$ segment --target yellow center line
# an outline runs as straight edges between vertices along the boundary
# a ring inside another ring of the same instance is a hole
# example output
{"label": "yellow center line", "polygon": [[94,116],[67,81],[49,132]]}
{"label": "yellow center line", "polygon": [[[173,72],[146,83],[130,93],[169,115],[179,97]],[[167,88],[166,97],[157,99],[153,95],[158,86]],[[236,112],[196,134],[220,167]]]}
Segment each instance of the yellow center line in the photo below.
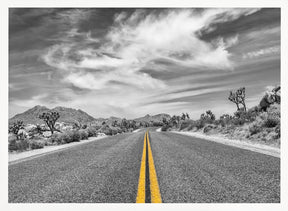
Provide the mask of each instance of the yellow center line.
{"label": "yellow center line", "polygon": [[146,137],[147,133],[146,131],[144,138],[144,142],[142,158],[141,162],[140,173],[139,177],[138,190],[137,194],[136,203],[145,203],[145,180],[146,182],[145,176],[146,172],[145,167],[146,169]]}
{"label": "yellow center line", "polygon": [[157,176],[154,164],[152,152],[151,147],[149,141],[149,136],[147,131],[147,136],[148,154],[149,172],[150,185],[151,199],[151,203],[162,203],[162,201],[159,187],[158,183]]}

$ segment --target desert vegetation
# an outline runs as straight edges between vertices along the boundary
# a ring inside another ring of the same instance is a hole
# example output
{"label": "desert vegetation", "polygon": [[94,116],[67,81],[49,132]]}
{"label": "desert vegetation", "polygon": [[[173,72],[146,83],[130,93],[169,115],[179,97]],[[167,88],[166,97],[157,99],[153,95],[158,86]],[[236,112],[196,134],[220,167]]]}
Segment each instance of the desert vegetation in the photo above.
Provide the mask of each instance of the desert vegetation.
{"label": "desert vegetation", "polygon": [[228,100],[236,104],[236,110],[233,115],[227,114],[223,114],[217,119],[211,110],[206,111],[200,115],[199,119],[193,120],[189,118],[181,118],[181,116],[173,116],[170,121],[166,121],[162,128],[162,131],[172,130],[185,131],[200,132],[209,135],[220,135],[232,139],[245,140],[253,142],[262,143],[267,145],[280,146],[280,119],[281,115],[280,108],[280,86],[276,86],[272,91],[267,91],[259,103],[260,104],[248,109],[247,108],[245,102],[245,87],[240,88],[234,92],[230,91],[228,98]]}
{"label": "desert vegetation", "polygon": [[41,124],[24,124],[23,121],[16,121],[11,123],[9,127],[9,131],[8,146],[9,151],[21,151],[37,149],[43,148],[44,146],[57,145],[65,144],[73,142],[78,142],[82,140],[86,140],[91,137],[95,137],[107,135],[115,135],[121,133],[127,132],[131,132],[136,129],[140,127],[146,125],[137,124],[137,122],[133,120],[121,119],[123,120],[112,120],[114,121],[107,120],[90,122],[86,124],[76,120],[72,123],[58,122],[57,121],[61,116],[58,112],[51,110],[53,111],[46,111],[42,113],[37,117],[44,122]]}
{"label": "desert vegetation", "polygon": [[[161,131],[169,131],[173,130],[199,132],[209,135],[221,135],[231,139],[238,139],[264,143],[270,145],[280,146],[280,85],[265,93],[259,104],[251,108],[247,108],[245,101],[246,95],[244,86],[234,91],[230,91],[228,97],[227,103],[231,102],[236,105],[236,111],[232,114],[222,114],[217,119],[212,110],[208,110],[199,115],[199,119],[190,119],[189,113],[184,113],[172,116],[165,114],[160,114],[153,116],[147,115],[143,117],[132,120],[111,117],[107,119],[100,118],[95,119],[82,111],[63,107],[57,107],[50,110],[45,107],[37,106],[23,113],[22,119],[26,120],[26,123],[19,118],[9,123],[9,134],[8,145],[9,151],[22,151],[43,148],[44,146],[64,144],[89,139],[87,138],[106,135],[110,136],[122,133],[131,132],[139,128],[152,127],[161,127]],[[27,123],[28,119],[35,124]]]}

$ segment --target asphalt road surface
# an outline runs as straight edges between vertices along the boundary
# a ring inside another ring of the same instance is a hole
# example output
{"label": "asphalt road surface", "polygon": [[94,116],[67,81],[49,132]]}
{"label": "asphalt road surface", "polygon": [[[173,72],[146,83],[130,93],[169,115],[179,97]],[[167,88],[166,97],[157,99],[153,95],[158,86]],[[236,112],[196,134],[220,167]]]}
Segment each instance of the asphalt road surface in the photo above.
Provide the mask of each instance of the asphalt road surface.
{"label": "asphalt road surface", "polygon": [[146,137],[145,129],[135,133],[130,133],[109,137],[29,160],[9,165],[9,203],[70,203],[133,203],[137,202],[176,203],[280,203],[280,159],[278,158],[234,147],[173,133],[150,131]]}

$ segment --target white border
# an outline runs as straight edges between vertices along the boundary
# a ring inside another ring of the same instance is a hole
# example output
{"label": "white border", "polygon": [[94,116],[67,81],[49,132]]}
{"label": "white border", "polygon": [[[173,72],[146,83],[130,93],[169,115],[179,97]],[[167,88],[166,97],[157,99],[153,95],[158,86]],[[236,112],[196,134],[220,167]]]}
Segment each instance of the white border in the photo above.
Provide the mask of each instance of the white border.
{"label": "white border", "polygon": [[[282,108],[288,108],[287,97],[287,84],[288,80],[287,73],[288,62],[287,64],[288,52],[287,54],[288,47],[287,43],[288,37],[288,0],[143,0],[139,1],[133,0],[79,0],[28,0],[1,0],[1,8],[0,12],[1,20],[1,50],[0,87],[1,85],[0,94],[1,99],[0,108],[0,153],[1,175],[0,173],[1,190],[0,194],[1,210],[22,210],[20,211],[45,210],[49,211],[61,209],[78,210],[100,210],[104,209],[109,210],[132,210],[139,209],[143,210],[150,209],[160,210],[165,209],[173,210],[177,209],[186,210],[195,210],[199,211],[214,210],[228,211],[257,210],[265,211],[272,210],[288,210],[288,169],[287,171],[288,162],[287,158],[288,148],[287,130],[288,126],[287,110]],[[8,7],[281,7],[281,82],[282,102],[281,141],[281,204],[214,204],[209,203],[195,204],[8,204],[8,163],[7,140],[8,116]]]}

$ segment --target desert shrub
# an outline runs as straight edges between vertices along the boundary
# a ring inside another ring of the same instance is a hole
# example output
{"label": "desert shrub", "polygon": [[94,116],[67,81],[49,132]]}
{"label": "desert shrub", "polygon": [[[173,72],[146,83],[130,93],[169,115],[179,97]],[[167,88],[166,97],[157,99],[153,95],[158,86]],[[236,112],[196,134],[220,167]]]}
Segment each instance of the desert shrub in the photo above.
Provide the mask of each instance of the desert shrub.
{"label": "desert shrub", "polygon": [[215,115],[211,112],[213,111],[209,110],[207,111],[205,112],[207,113],[202,113],[200,117],[200,120],[204,123],[203,127],[206,123],[210,124],[214,122],[215,120]]}
{"label": "desert shrub", "polygon": [[17,136],[15,135],[11,135],[10,137],[9,135],[8,142],[8,147],[9,151],[13,151],[17,150],[16,142],[17,140]]}
{"label": "desert shrub", "polygon": [[[63,137],[63,142],[68,143],[74,142],[73,141],[73,135],[74,131],[68,131],[65,135],[67,136]],[[80,141],[80,138],[79,139]]]}
{"label": "desert shrub", "polygon": [[112,127],[111,130],[112,135],[116,135],[118,132],[117,128]]}
{"label": "desert shrub", "polygon": [[44,144],[41,142],[34,140],[33,140],[29,142],[29,145],[32,150],[35,149],[40,149],[44,147]]}
{"label": "desert shrub", "polygon": [[163,123],[161,122],[154,122],[152,123],[154,127],[158,127],[163,126]]}
{"label": "desert shrub", "polygon": [[280,117],[281,113],[280,109],[280,105],[278,104],[274,104],[272,105],[267,109],[267,113],[270,114],[275,115],[279,117]]}
{"label": "desert shrub", "polygon": [[[79,142],[81,139],[81,132],[74,130],[76,131],[70,131],[62,133],[58,133],[54,134],[50,137],[50,141],[55,144],[59,144],[57,145],[64,144],[74,142]],[[87,132],[87,134],[86,137],[88,134]]]}
{"label": "desert shrub", "polygon": [[271,117],[268,117],[264,122],[263,126],[270,128],[275,127],[279,124],[280,124],[280,119]]}
{"label": "desert shrub", "polygon": [[62,144],[62,140],[61,137],[62,139],[61,135],[63,134],[55,133],[53,134],[52,134],[50,138],[50,142],[52,142],[54,144]]}
{"label": "desert shrub", "polygon": [[[111,129],[112,135],[115,135],[119,133],[122,133],[124,131],[119,127],[110,127]],[[132,130],[134,129],[132,128],[131,128]]]}
{"label": "desert shrub", "polygon": [[280,124],[278,124],[275,129],[276,137],[276,138],[280,138],[281,130]]}
{"label": "desert shrub", "polygon": [[123,131],[120,127],[116,127],[117,131],[117,133],[122,133]]}
{"label": "desert shrub", "polygon": [[105,134],[106,135],[112,135],[112,130],[108,125],[104,124],[100,129],[100,132]]}
{"label": "desert shrub", "polygon": [[97,129],[94,127],[88,127],[87,131],[88,133],[88,137],[92,137],[97,136]]}
{"label": "desert shrub", "polygon": [[24,125],[23,121],[17,121],[15,122],[9,126],[9,132],[10,132],[16,135],[17,136],[20,129],[24,129]]}
{"label": "desert shrub", "polygon": [[63,133],[59,134],[59,140],[58,144],[63,144],[70,143],[71,142],[71,138],[69,134],[68,133],[70,132],[65,132],[67,133]]}
{"label": "desert shrub", "polygon": [[181,122],[180,126],[180,130],[186,129],[190,128],[191,129],[195,123],[195,121],[191,120],[185,120]]}
{"label": "desert shrub", "polygon": [[81,138],[81,136],[79,132],[80,131],[75,130],[73,131],[71,131],[67,133],[69,137],[69,138],[68,142],[65,143],[78,142],[79,142]]}
{"label": "desert shrub", "polygon": [[29,144],[27,139],[24,139],[16,141],[18,148],[19,151],[24,151],[28,149],[29,148]]}
{"label": "desert shrub", "polygon": [[195,123],[195,127],[198,129],[200,129],[204,127],[205,125],[205,121],[200,120],[196,120]]}
{"label": "desert shrub", "polygon": [[251,122],[255,121],[257,117],[259,114],[259,113],[256,109],[252,108],[247,111],[240,110],[234,113],[234,117],[233,118],[232,123],[236,125],[243,125],[244,123]]}
{"label": "desert shrub", "polygon": [[161,131],[167,131],[169,129],[169,125],[164,125],[161,127]]}
{"label": "desert shrub", "polygon": [[50,139],[51,138],[45,138],[41,139],[43,142],[44,146],[52,146],[53,144]]}
{"label": "desert shrub", "polygon": [[8,136],[8,142],[15,140],[17,140],[17,136],[15,134],[11,133],[9,133]]}
{"label": "desert shrub", "polygon": [[222,115],[221,115],[218,121],[215,121],[215,124],[220,125],[223,127],[225,127],[227,125],[232,123],[233,118],[234,117],[228,114],[224,114]]}
{"label": "desert shrub", "polygon": [[24,151],[28,149],[29,148],[29,144],[27,140],[27,139],[18,140],[16,139],[11,139],[8,144],[8,147],[9,151]]}
{"label": "desert shrub", "polygon": [[89,135],[87,130],[82,129],[78,131],[80,135],[80,139],[83,140],[89,139],[88,138],[89,136],[87,135]]}
{"label": "desert shrub", "polygon": [[254,122],[256,123],[252,123],[249,127],[250,136],[251,135],[253,135],[258,133],[262,131],[262,126],[257,123],[259,122]]}
{"label": "desert shrub", "polygon": [[203,128],[203,132],[206,133],[207,133],[213,129],[214,129],[218,126],[212,124],[208,124],[210,125],[207,125]]}
{"label": "desert shrub", "polygon": [[244,124],[245,123],[245,119],[241,118],[233,118],[232,123],[233,125],[240,126]]}
{"label": "desert shrub", "polygon": [[280,115],[281,117],[280,109],[280,105],[276,104],[273,105],[268,108],[266,117],[267,117],[264,122],[263,126],[270,128],[275,127],[278,125],[280,125]]}

